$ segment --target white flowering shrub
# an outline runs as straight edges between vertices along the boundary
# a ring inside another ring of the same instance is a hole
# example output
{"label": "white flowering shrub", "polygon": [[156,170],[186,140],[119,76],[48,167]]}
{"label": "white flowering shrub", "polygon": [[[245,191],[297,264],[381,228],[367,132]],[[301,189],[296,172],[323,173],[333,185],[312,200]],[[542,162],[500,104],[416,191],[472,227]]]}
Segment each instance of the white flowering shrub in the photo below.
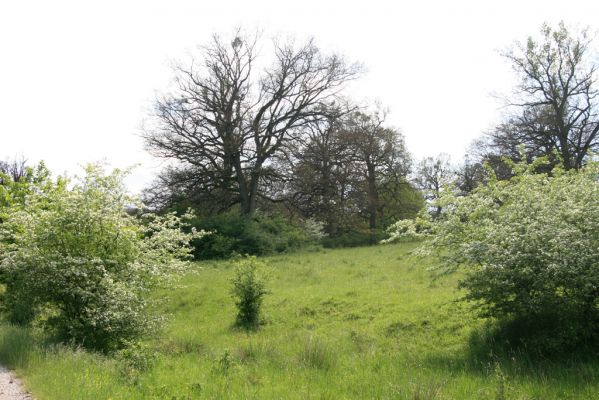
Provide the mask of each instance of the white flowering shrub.
{"label": "white flowering shrub", "polygon": [[433,233],[432,229],[433,229],[432,219],[429,213],[425,210],[419,213],[414,219],[405,219],[397,221],[389,226],[386,231],[389,236],[390,237],[380,242],[382,243],[405,242],[422,240],[428,237]]}
{"label": "white flowering shrub", "polygon": [[314,242],[318,243],[328,235],[325,231],[325,223],[312,218],[307,218],[303,223],[303,230],[307,237]]}
{"label": "white flowering shrub", "polygon": [[40,190],[31,190],[21,203],[4,210],[5,219],[0,226],[0,279],[5,286],[4,305],[13,322],[25,323],[37,318],[61,338],[95,350],[111,351],[149,331],[157,324],[158,318],[148,315],[144,294],[153,286],[168,280],[183,269],[190,250],[188,244],[193,235],[182,231],[183,222],[173,214],[162,216],[126,212],[140,206],[137,200],[127,195],[123,183],[124,172],[117,170],[106,176],[100,166],[86,167],[86,175],[69,184],[65,179]]}
{"label": "white flowering shrub", "polygon": [[60,180],[56,183],[52,181],[49,170],[45,166],[44,162],[41,162],[34,167],[27,167],[23,175],[19,181],[14,181],[12,177],[0,171],[0,224],[6,217],[6,213],[10,210],[14,210],[15,207],[23,207],[25,202],[26,197],[34,192],[41,192],[50,190],[57,184],[62,184]]}
{"label": "white flowering shrub", "polygon": [[425,254],[436,254],[447,269],[463,267],[467,274],[460,285],[467,290],[467,298],[476,302],[485,315],[520,321],[523,330],[532,329],[542,332],[534,340],[546,347],[572,345],[595,337],[599,327],[599,168],[597,163],[591,163],[579,171],[554,170],[551,175],[533,173],[536,166],[514,165],[516,176],[508,181],[492,180],[469,196],[457,197],[448,192],[442,199],[444,214],[434,224],[435,233],[422,249]]}

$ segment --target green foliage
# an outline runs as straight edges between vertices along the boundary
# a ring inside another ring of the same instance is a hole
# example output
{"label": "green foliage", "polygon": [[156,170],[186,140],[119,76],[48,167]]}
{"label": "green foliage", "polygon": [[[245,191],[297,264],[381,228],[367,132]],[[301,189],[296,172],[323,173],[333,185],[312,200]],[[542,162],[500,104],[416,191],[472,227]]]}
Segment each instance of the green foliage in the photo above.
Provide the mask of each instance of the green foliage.
{"label": "green foliage", "polygon": [[233,209],[228,212],[208,217],[198,217],[191,223],[198,229],[213,232],[192,242],[194,258],[199,259],[228,258],[236,254],[265,255],[292,251],[312,245],[317,245],[319,238],[318,226],[313,224],[305,227],[299,227],[292,224],[281,216],[258,213],[252,216],[241,216],[238,210]]}
{"label": "green foliage", "polygon": [[466,298],[477,303],[484,315],[512,320],[534,329],[532,338],[522,338],[529,346],[542,347],[548,350],[572,346],[596,337],[599,326],[599,197],[599,164],[592,163],[578,171],[566,171],[554,169],[551,176],[533,173],[542,159],[531,165],[513,165],[515,177],[508,181],[491,180],[488,185],[479,188],[468,197],[456,197],[448,192],[442,199],[445,214],[433,227],[436,233],[426,245],[426,253],[436,253],[450,269],[463,265],[468,273],[460,285],[468,291]]}
{"label": "green foliage", "polygon": [[433,232],[433,228],[432,217],[426,210],[422,210],[414,219],[402,219],[393,224],[388,227],[387,232],[389,234],[388,238],[382,241],[382,243],[386,243],[421,240],[430,236]]}
{"label": "green foliage", "polygon": [[35,193],[41,193],[52,190],[56,186],[64,185],[64,182],[59,178],[55,184],[52,180],[50,172],[41,161],[35,168],[27,167],[24,175],[20,180],[15,181],[7,174],[0,172],[0,222],[6,219],[8,211],[17,208],[21,208],[25,206],[27,197]]}
{"label": "green foliage", "polygon": [[142,295],[152,287],[166,281],[186,266],[182,260],[189,254],[188,242],[194,234],[186,234],[181,231],[182,221],[171,214],[161,217],[149,214],[137,216],[125,211],[138,204],[137,200],[127,195],[123,183],[125,172],[115,170],[111,175],[105,175],[100,167],[91,165],[86,168],[86,176],[75,180],[69,190],[66,180],[59,180],[57,184],[46,183],[28,190],[22,202],[16,202],[6,208],[6,220],[0,226],[0,276],[6,287],[3,303],[12,321],[24,324],[38,317],[42,325],[50,329],[62,340],[76,343],[89,348],[106,351],[121,347],[128,341],[148,332],[159,322],[159,318],[148,315],[146,301]]}
{"label": "green foliage", "polygon": [[299,358],[301,363],[308,367],[323,370],[329,370],[335,365],[336,359],[336,354],[330,344],[320,338],[310,335],[302,345]]}
{"label": "green foliage", "polygon": [[235,274],[232,280],[232,288],[231,293],[234,298],[237,309],[236,325],[248,329],[257,328],[261,321],[261,307],[265,295],[269,293],[265,284],[264,271],[265,265],[254,257],[249,257],[245,258],[241,258],[235,261]]}
{"label": "green foliage", "polygon": [[416,189],[411,185],[404,181],[396,183],[388,183],[382,186],[379,192],[381,205],[385,205],[379,211],[379,221],[380,229],[376,229],[373,237],[373,232],[369,229],[364,220],[360,218],[347,218],[342,228],[321,240],[323,246],[329,248],[352,247],[371,245],[387,239],[393,234],[394,221],[414,218],[422,214],[418,212],[423,210],[425,203],[421,192]]}
{"label": "green foliage", "polygon": [[[337,234],[333,236],[326,237],[322,241],[323,246],[327,248],[357,247],[361,246],[365,246],[373,244],[373,235],[371,231],[366,229],[361,229]],[[387,237],[387,235],[384,231],[378,230],[375,233],[374,243],[377,243]]]}
{"label": "green foliage", "polygon": [[426,205],[422,192],[411,184],[405,181],[394,183],[390,182],[383,187],[379,192],[380,200],[384,207],[381,211],[380,220],[380,226],[387,227],[398,220],[415,218]]}
{"label": "green foliage", "polygon": [[151,369],[155,363],[157,356],[153,349],[146,344],[138,342],[133,342],[127,343],[125,347],[117,353],[116,358],[120,362],[121,376],[131,383],[138,383],[141,374]]}

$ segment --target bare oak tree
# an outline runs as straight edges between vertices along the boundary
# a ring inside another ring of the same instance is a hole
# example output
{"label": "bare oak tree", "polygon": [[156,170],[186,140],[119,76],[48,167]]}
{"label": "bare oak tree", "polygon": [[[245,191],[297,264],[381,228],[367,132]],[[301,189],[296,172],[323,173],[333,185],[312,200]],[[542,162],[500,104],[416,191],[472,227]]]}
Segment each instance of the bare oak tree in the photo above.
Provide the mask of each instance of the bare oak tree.
{"label": "bare oak tree", "polygon": [[316,118],[324,117],[325,105],[336,99],[345,83],[359,76],[360,66],[349,64],[339,55],[324,55],[311,40],[297,47],[292,41],[285,42],[272,41],[272,63],[261,71],[257,64],[259,37],[244,36],[238,31],[232,41],[228,42],[215,35],[210,45],[203,47],[199,58],[186,67],[180,66],[176,74],[176,89],[158,100],[153,125],[144,133],[147,146],[155,155],[180,162],[179,171],[174,175],[183,180],[192,181],[197,192],[211,195],[224,208],[240,203],[241,214],[250,215],[256,211],[258,198],[264,193],[261,189],[269,179],[275,178],[270,164],[290,143],[301,136],[306,125]]}
{"label": "bare oak tree", "polygon": [[355,184],[357,173],[351,144],[344,138],[343,131],[345,117],[340,109],[329,111],[332,116],[328,118],[315,120],[306,127],[304,139],[298,142],[288,163],[292,176],[289,181],[290,205],[301,212],[303,216],[324,222],[326,233],[333,236],[346,230],[350,226],[355,225],[355,218],[359,218],[354,200],[358,189]]}

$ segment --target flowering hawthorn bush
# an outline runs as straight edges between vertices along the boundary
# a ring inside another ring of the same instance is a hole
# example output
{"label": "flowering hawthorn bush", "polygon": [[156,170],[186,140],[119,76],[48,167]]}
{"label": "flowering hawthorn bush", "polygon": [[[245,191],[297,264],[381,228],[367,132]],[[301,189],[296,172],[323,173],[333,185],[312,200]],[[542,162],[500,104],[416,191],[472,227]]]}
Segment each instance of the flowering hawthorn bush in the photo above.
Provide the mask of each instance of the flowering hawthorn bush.
{"label": "flowering hawthorn bush", "polygon": [[402,219],[390,225],[386,231],[390,237],[380,242],[382,243],[404,242],[421,240],[427,238],[432,234],[433,222],[431,217],[427,210],[423,210],[413,219]]}
{"label": "flowering hawthorn bush", "polygon": [[524,326],[543,331],[536,339],[542,346],[555,347],[579,343],[595,336],[599,325],[598,305],[599,295],[599,171],[597,163],[593,163],[578,171],[554,170],[551,176],[533,173],[535,166],[515,166],[516,176],[509,181],[494,181],[465,198],[445,198],[449,212],[437,227],[437,233],[428,244],[428,249],[445,250],[450,265],[464,265],[468,272],[461,285],[468,290],[467,298],[477,301],[485,314],[497,317],[511,317],[525,322]]}
{"label": "flowering hawthorn bush", "polygon": [[167,281],[183,269],[190,250],[188,244],[194,233],[183,233],[183,222],[173,214],[163,216],[127,211],[142,209],[136,199],[127,195],[123,183],[126,172],[117,170],[106,176],[100,166],[92,165],[85,168],[86,175],[69,184],[65,179],[37,188],[30,188],[22,202],[3,207],[4,220],[0,225],[0,279],[5,286],[4,306],[13,322],[26,323],[36,319],[64,340],[71,341],[92,349],[108,351],[118,348],[155,327],[159,319],[148,314],[146,301],[143,294],[153,286]]}
{"label": "flowering hawthorn bush", "polygon": [[[449,270],[463,268],[466,274],[460,285],[466,289],[466,298],[475,302],[484,315],[519,322],[522,334],[524,329],[537,332],[531,342],[548,348],[573,345],[597,336],[599,323],[599,163],[593,162],[578,171],[567,171],[557,168],[550,175],[533,173],[537,165],[514,165],[515,177],[508,181],[492,180],[466,197],[459,197],[447,190],[440,200],[444,211],[442,217],[432,223],[432,234],[420,250],[421,254],[436,255],[443,267]],[[411,230],[405,230],[411,236]]]}

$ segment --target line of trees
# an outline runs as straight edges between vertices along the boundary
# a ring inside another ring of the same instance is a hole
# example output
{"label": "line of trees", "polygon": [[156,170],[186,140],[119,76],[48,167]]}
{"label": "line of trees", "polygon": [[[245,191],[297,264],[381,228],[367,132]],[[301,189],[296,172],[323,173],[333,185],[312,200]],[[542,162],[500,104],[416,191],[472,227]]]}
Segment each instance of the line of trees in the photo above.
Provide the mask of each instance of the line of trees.
{"label": "line of trees", "polygon": [[[588,31],[571,31],[562,23],[555,28],[543,25],[540,36],[515,45],[503,54],[513,67],[519,79],[514,95],[506,100],[509,106],[504,121],[477,141],[460,167],[452,167],[445,156],[428,157],[413,165],[401,131],[385,123],[387,114],[380,106],[359,107],[344,95],[347,84],[361,76],[363,68],[339,55],[321,51],[311,39],[305,42],[275,40],[267,44],[258,36],[236,31],[230,40],[215,35],[209,44],[201,48],[199,57],[177,67],[173,88],[157,99],[155,108],[144,132],[147,148],[157,156],[171,161],[144,195],[147,203],[157,210],[182,210],[192,206],[201,215],[219,214],[238,209],[241,217],[252,217],[259,211],[275,212],[293,221],[311,219],[324,223],[324,233],[334,237],[353,231],[369,232],[371,242],[377,241],[377,235],[396,220],[413,217],[425,203],[439,198],[444,186],[453,183],[464,196],[486,181],[485,162],[501,180],[512,176],[509,159],[516,162],[548,156],[550,164],[538,166],[548,172],[558,163],[566,169],[579,169],[593,152],[599,151],[599,90],[596,82],[599,65]],[[24,159],[0,163],[0,170],[17,182],[25,172]],[[442,212],[438,204],[429,210],[434,218]]]}
{"label": "line of trees", "polygon": [[[592,154],[599,152],[599,90],[597,86],[597,73],[599,66],[599,59],[592,45],[592,39],[586,30],[572,32],[561,22],[556,28],[544,24],[538,38],[529,37],[525,44],[517,43],[503,54],[511,64],[519,80],[512,96],[505,99],[507,106],[504,121],[471,144],[461,165],[452,166],[448,156],[443,154],[425,158],[416,165],[413,182],[429,202],[434,203],[445,187],[452,186],[462,195],[467,195],[489,178],[484,164],[492,169],[497,178],[505,180],[513,177],[512,164],[523,162],[530,163],[541,157],[546,157],[550,162],[536,164],[537,172],[550,173],[557,164],[568,170],[582,168]],[[429,210],[434,218],[442,212],[439,204]]]}
{"label": "line of trees", "polygon": [[423,204],[416,191],[407,181],[411,160],[400,131],[385,125],[386,113],[378,107],[364,108],[355,106],[342,95],[346,84],[360,76],[362,68],[338,55],[322,53],[312,40],[302,43],[272,41],[270,64],[260,68],[257,48],[263,46],[258,37],[244,35],[238,30],[230,43],[216,35],[208,46],[201,48],[201,58],[176,69],[175,89],[157,100],[154,116],[144,134],[148,149],[157,156],[175,161],[146,193],[147,200],[156,207],[166,209],[182,203],[209,213],[223,212],[239,206],[241,216],[252,217],[258,209],[278,209],[293,217],[310,218],[324,222],[326,234],[334,235],[361,227],[369,230],[373,243],[384,222],[415,214]]}
{"label": "line of trees", "polygon": [[[517,162],[547,156],[552,162],[544,167],[546,172],[559,162],[566,170],[580,168],[591,153],[599,150],[599,120],[596,83],[597,61],[587,31],[570,32],[563,23],[554,28],[544,25],[538,38],[529,38],[525,44],[518,43],[504,53],[519,78],[504,121],[476,142],[460,167],[451,167],[443,156],[425,158],[412,169],[412,161],[400,131],[385,124],[386,114],[380,107],[358,107],[344,96],[344,87],[362,74],[362,67],[335,54],[325,54],[310,40],[299,45],[293,41],[274,40],[271,46],[265,46],[259,36],[249,36],[237,30],[230,41],[214,35],[210,44],[202,48],[199,57],[177,68],[174,89],[158,99],[154,113],[144,135],[148,149],[155,155],[174,161],[146,192],[146,200],[158,209],[191,206],[208,214],[219,213],[238,207],[242,216],[251,217],[259,210],[273,210],[293,218],[311,218],[324,223],[325,232],[332,236],[359,229],[370,231],[371,242],[377,241],[377,233],[396,220],[414,216],[424,203],[422,198],[432,201],[439,197],[444,185],[454,183],[464,196],[486,180],[484,164],[488,164],[500,179],[510,178],[511,169],[505,158]],[[262,59],[258,49],[270,49],[268,60]],[[434,217],[442,211],[438,206],[430,210]]]}

